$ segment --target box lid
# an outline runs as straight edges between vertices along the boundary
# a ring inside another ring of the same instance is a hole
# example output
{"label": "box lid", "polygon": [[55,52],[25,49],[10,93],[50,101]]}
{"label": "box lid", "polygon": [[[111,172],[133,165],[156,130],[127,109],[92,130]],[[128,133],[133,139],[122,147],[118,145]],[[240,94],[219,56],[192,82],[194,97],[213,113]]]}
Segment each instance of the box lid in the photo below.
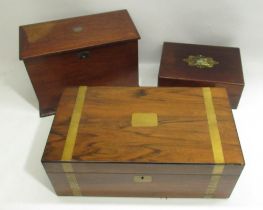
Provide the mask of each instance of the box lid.
{"label": "box lid", "polygon": [[159,78],[164,78],[174,80],[180,80],[206,82],[215,82],[233,84],[240,85],[244,85],[242,66],[240,52],[239,48],[225,47],[213,46],[199,45],[179,43],[173,43],[165,42],[163,46],[163,51],[160,68],[159,74]]}
{"label": "box lid", "polygon": [[20,59],[24,59],[56,53],[91,47],[93,47],[107,44],[119,42],[139,39],[140,37],[131,18],[126,10],[118,11],[72,18],[47,22],[22,26],[20,26],[19,34],[20,38]]}
{"label": "box lid", "polygon": [[[96,171],[108,171],[113,170],[112,164],[133,164],[129,166],[148,165],[151,169],[152,165],[235,165],[244,166],[244,161],[235,125],[225,89],[217,88],[153,88],[119,87],[80,87],[66,89],[62,96],[48,139],[42,160],[43,163],[73,163],[81,172],[91,170],[92,165],[78,168],[77,164],[95,164]],[[129,171],[127,165],[122,171]],[[104,166],[111,163],[111,167]]]}

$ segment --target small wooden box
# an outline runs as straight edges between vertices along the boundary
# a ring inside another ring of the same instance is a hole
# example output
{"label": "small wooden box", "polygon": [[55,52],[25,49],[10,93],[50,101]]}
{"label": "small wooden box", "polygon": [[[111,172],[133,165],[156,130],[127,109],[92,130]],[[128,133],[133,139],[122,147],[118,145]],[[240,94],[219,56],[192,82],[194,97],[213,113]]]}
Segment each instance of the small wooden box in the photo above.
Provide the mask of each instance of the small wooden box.
{"label": "small wooden box", "polygon": [[66,89],[63,95],[51,129],[42,159],[43,165],[58,195],[113,196],[175,197],[191,197],[224,198],[229,197],[239,177],[244,166],[244,161],[226,91],[222,88],[154,88],[118,87],[112,88],[106,87],[81,87]]}
{"label": "small wooden box", "polygon": [[20,59],[23,60],[39,101],[40,114],[42,117],[53,114],[56,110],[59,99],[64,88],[68,86],[78,86],[82,85],[97,86],[138,86],[138,40],[140,37],[127,11],[123,10],[114,12],[79,17],[42,23],[23,26],[20,27]]}
{"label": "small wooden box", "polygon": [[237,108],[244,86],[244,82],[242,68],[240,52],[239,48],[222,47],[199,45],[175,43],[169,43],[165,42],[163,46],[163,51],[158,80],[158,86],[171,86],[206,87],[204,86],[213,87],[223,87],[227,89],[229,96],[229,98],[232,108]]}

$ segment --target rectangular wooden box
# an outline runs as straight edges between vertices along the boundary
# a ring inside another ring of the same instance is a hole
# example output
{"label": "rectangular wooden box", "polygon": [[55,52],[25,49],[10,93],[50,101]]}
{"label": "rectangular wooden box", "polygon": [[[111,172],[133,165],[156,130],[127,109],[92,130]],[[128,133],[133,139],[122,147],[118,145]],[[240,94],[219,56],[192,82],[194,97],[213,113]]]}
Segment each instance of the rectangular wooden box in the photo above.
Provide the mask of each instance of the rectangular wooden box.
{"label": "rectangular wooden box", "polygon": [[42,159],[42,163],[58,195],[93,196],[127,196],[166,197],[225,198],[229,197],[239,177],[244,166],[244,160],[226,91],[222,88],[176,88],[96,87],[67,88],[63,94],[51,129]]}
{"label": "rectangular wooden box", "polygon": [[78,17],[29,25],[21,26],[19,31],[20,39],[20,57],[24,62],[28,73],[34,88],[39,102],[40,113],[41,117],[53,114],[56,110],[59,99],[64,88],[68,86],[78,86],[82,85],[97,86],[138,86],[138,40],[140,37],[127,11],[123,10],[114,12]]}
{"label": "rectangular wooden box", "polygon": [[223,47],[211,46],[176,43],[171,43],[165,42],[163,46],[163,52],[160,67],[158,82],[159,86],[178,86],[195,87],[223,87],[227,89],[229,96],[229,98],[232,108],[237,108],[244,86],[244,82],[243,75],[240,52],[239,48]]}

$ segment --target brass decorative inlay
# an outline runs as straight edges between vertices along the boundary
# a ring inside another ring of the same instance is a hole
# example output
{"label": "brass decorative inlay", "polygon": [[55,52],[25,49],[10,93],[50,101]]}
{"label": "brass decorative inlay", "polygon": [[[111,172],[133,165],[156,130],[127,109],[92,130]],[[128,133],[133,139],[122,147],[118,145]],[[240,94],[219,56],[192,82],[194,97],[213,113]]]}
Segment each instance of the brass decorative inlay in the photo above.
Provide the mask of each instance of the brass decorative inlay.
{"label": "brass decorative inlay", "polygon": [[204,196],[206,198],[213,198],[215,193],[217,189],[223,173],[224,169],[224,165],[215,165],[213,169],[212,175]]}
{"label": "brass decorative inlay", "polygon": [[224,160],[223,147],[222,149],[221,139],[218,127],[216,115],[214,107],[212,95],[211,90],[210,88],[203,88],[203,92],[204,100],[206,111],[208,123],[209,132],[211,141],[214,159],[215,163],[220,164],[224,163],[225,162]]}
{"label": "brass decorative inlay", "polygon": [[72,156],[75,144],[78,131],[79,124],[83,107],[84,105],[87,88],[88,87],[82,86],[80,87],[79,87],[77,96],[73,112],[71,119],[67,136],[65,143],[63,152],[61,160],[63,161],[67,161],[72,160]]}
{"label": "brass decorative inlay", "polygon": [[156,113],[133,113],[131,123],[132,127],[154,127],[158,126],[158,117]]}
{"label": "brass decorative inlay", "polygon": [[134,176],[133,180],[134,180],[135,183],[151,183],[152,181],[152,176]]}
{"label": "brass decorative inlay", "polygon": [[62,166],[67,180],[69,185],[70,190],[71,189],[73,197],[74,196],[81,196],[82,194],[78,183],[76,177],[74,173],[73,167],[72,167],[71,163],[62,163]]}
{"label": "brass decorative inlay", "polygon": [[215,60],[211,57],[207,57],[202,55],[199,55],[195,56],[191,55],[187,58],[183,59],[184,62],[188,63],[189,66],[193,66],[199,68],[212,68],[216,65],[220,63],[219,62]]}
{"label": "brass decorative inlay", "polygon": [[76,26],[72,27],[73,32],[74,32],[78,33],[83,31],[83,27],[81,26]]}
{"label": "brass decorative inlay", "polygon": [[[79,124],[83,107],[84,105],[87,88],[88,87],[82,86],[81,85],[78,90],[77,96],[74,107],[70,123],[69,128],[67,135],[61,160],[64,161],[68,161],[72,160],[72,156],[75,145],[78,129]],[[71,163],[62,163],[62,167],[64,172],[70,188],[72,192],[72,195],[76,196],[80,196],[82,195]]]}
{"label": "brass decorative inlay", "polygon": [[208,123],[209,133],[211,141],[212,148],[215,165],[213,169],[212,175],[206,191],[204,197],[206,198],[210,198],[214,197],[214,195],[218,187],[222,175],[224,170],[224,166],[223,164],[225,163],[223,150],[221,140],[220,134],[217,122],[216,114],[214,106],[213,101],[212,93],[210,88],[203,88],[204,104],[205,104],[206,112]]}

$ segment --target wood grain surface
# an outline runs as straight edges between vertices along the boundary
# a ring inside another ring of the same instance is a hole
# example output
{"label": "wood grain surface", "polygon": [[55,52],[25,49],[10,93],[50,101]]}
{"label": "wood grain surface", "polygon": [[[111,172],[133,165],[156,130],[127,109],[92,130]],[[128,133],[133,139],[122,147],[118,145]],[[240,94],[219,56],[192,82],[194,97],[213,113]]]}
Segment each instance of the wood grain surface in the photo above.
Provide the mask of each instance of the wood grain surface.
{"label": "wood grain surface", "polygon": [[47,22],[28,25],[20,26],[20,59],[24,60],[30,58],[75,50],[91,47],[101,46],[110,43],[114,43],[126,41],[137,40],[140,38],[135,26],[126,9],[119,11],[109,12],[105,13],[71,18]]}
{"label": "wood grain surface", "polygon": [[[229,197],[244,167],[244,161],[226,91],[222,88],[153,88],[119,87],[78,87],[74,88],[67,88],[62,95],[57,113],[54,120],[42,159],[44,167],[58,195],[64,195],[123,196],[162,197],[189,197],[224,198]],[[132,127],[132,113],[155,113],[158,117],[158,126],[152,126]],[[134,182],[134,177],[150,177],[151,182]],[[213,129],[217,129],[219,136],[219,141],[213,135]],[[222,154],[217,154],[218,148],[222,149]],[[67,159],[63,158],[66,151]],[[72,130],[75,134],[76,128],[78,133],[73,135]]]}
{"label": "wood grain surface", "polygon": [[[171,197],[182,198],[200,198],[204,197],[206,189],[210,181],[210,175],[160,175],[152,174],[152,183],[134,183],[133,179],[136,174],[84,174],[80,173],[74,175],[78,181],[80,191],[82,196],[104,196],[127,197],[158,197],[167,198]],[[68,196],[72,196],[72,191],[68,184],[64,174],[58,173],[50,173],[48,175],[53,184],[58,195]],[[220,198],[228,198],[230,195],[236,183],[238,176],[223,176],[221,180],[221,184],[215,193],[213,197]]]}
{"label": "wood grain surface", "polygon": [[[241,59],[240,52],[238,48],[211,46],[164,42],[163,50],[158,79],[158,86],[185,87],[223,87],[227,89],[232,108],[237,108],[244,86],[244,82]],[[195,56],[200,55],[210,57],[219,62],[219,64],[210,69],[200,69],[196,67],[190,66],[183,60],[191,55]]]}
{"label": "wood grain surface", "polygon": [[87,50],[90,54],[88,58],[84,59],[80,59],[78,55],[81,51],[67,53],[51,56],[47,56],[25,60],[25,65],[34,88],[39,102],[40,116],[45,116],[50,115],[55,113],[61,95],[65,87],[82,85],[97,86],[107,85],[112,86],[138,86],[138,47],[137,41],[122,43],[111,46],[106,46]]}
{"label": "wood grain surface", "polygon": [[[202,88],[124,88],[88,87],[86,95],[85,103],[80,121],[78,133],[72,157],[73,161],[106,162],[163,163],[207,163],[214,164],[214,160],[209,131],[207,116]],[[232,164],[243,164],[243,158],[232,114],[225,90],[218,88],[212,88],[212,93],[216,116],[224,154],[225,163]],[[60,103],[59,109],[54,121],[43,159],[49,161],[60,160],[67,135],[70,120],[73,110],[73,105],[75,102],[77,89],[72,88],[65,91]],[[138,112],[157,113],[158,117],[158,127],[131,127],[131,120],[132,114]]]}
{"label": "wood grain surface", "polygon": [[[59,99],[65,87],[85,85],[92,86],[138,86],[138,43],[139,35],[127,11],[120,11],[88,16],[81,17],[49,22],[30,25],[20,27],[20,58],[24,60],[25,65],[38,99],[40,112],[41,117],[54,114],[56,110]],[[81,30],[77,32],[71,30]]]}

